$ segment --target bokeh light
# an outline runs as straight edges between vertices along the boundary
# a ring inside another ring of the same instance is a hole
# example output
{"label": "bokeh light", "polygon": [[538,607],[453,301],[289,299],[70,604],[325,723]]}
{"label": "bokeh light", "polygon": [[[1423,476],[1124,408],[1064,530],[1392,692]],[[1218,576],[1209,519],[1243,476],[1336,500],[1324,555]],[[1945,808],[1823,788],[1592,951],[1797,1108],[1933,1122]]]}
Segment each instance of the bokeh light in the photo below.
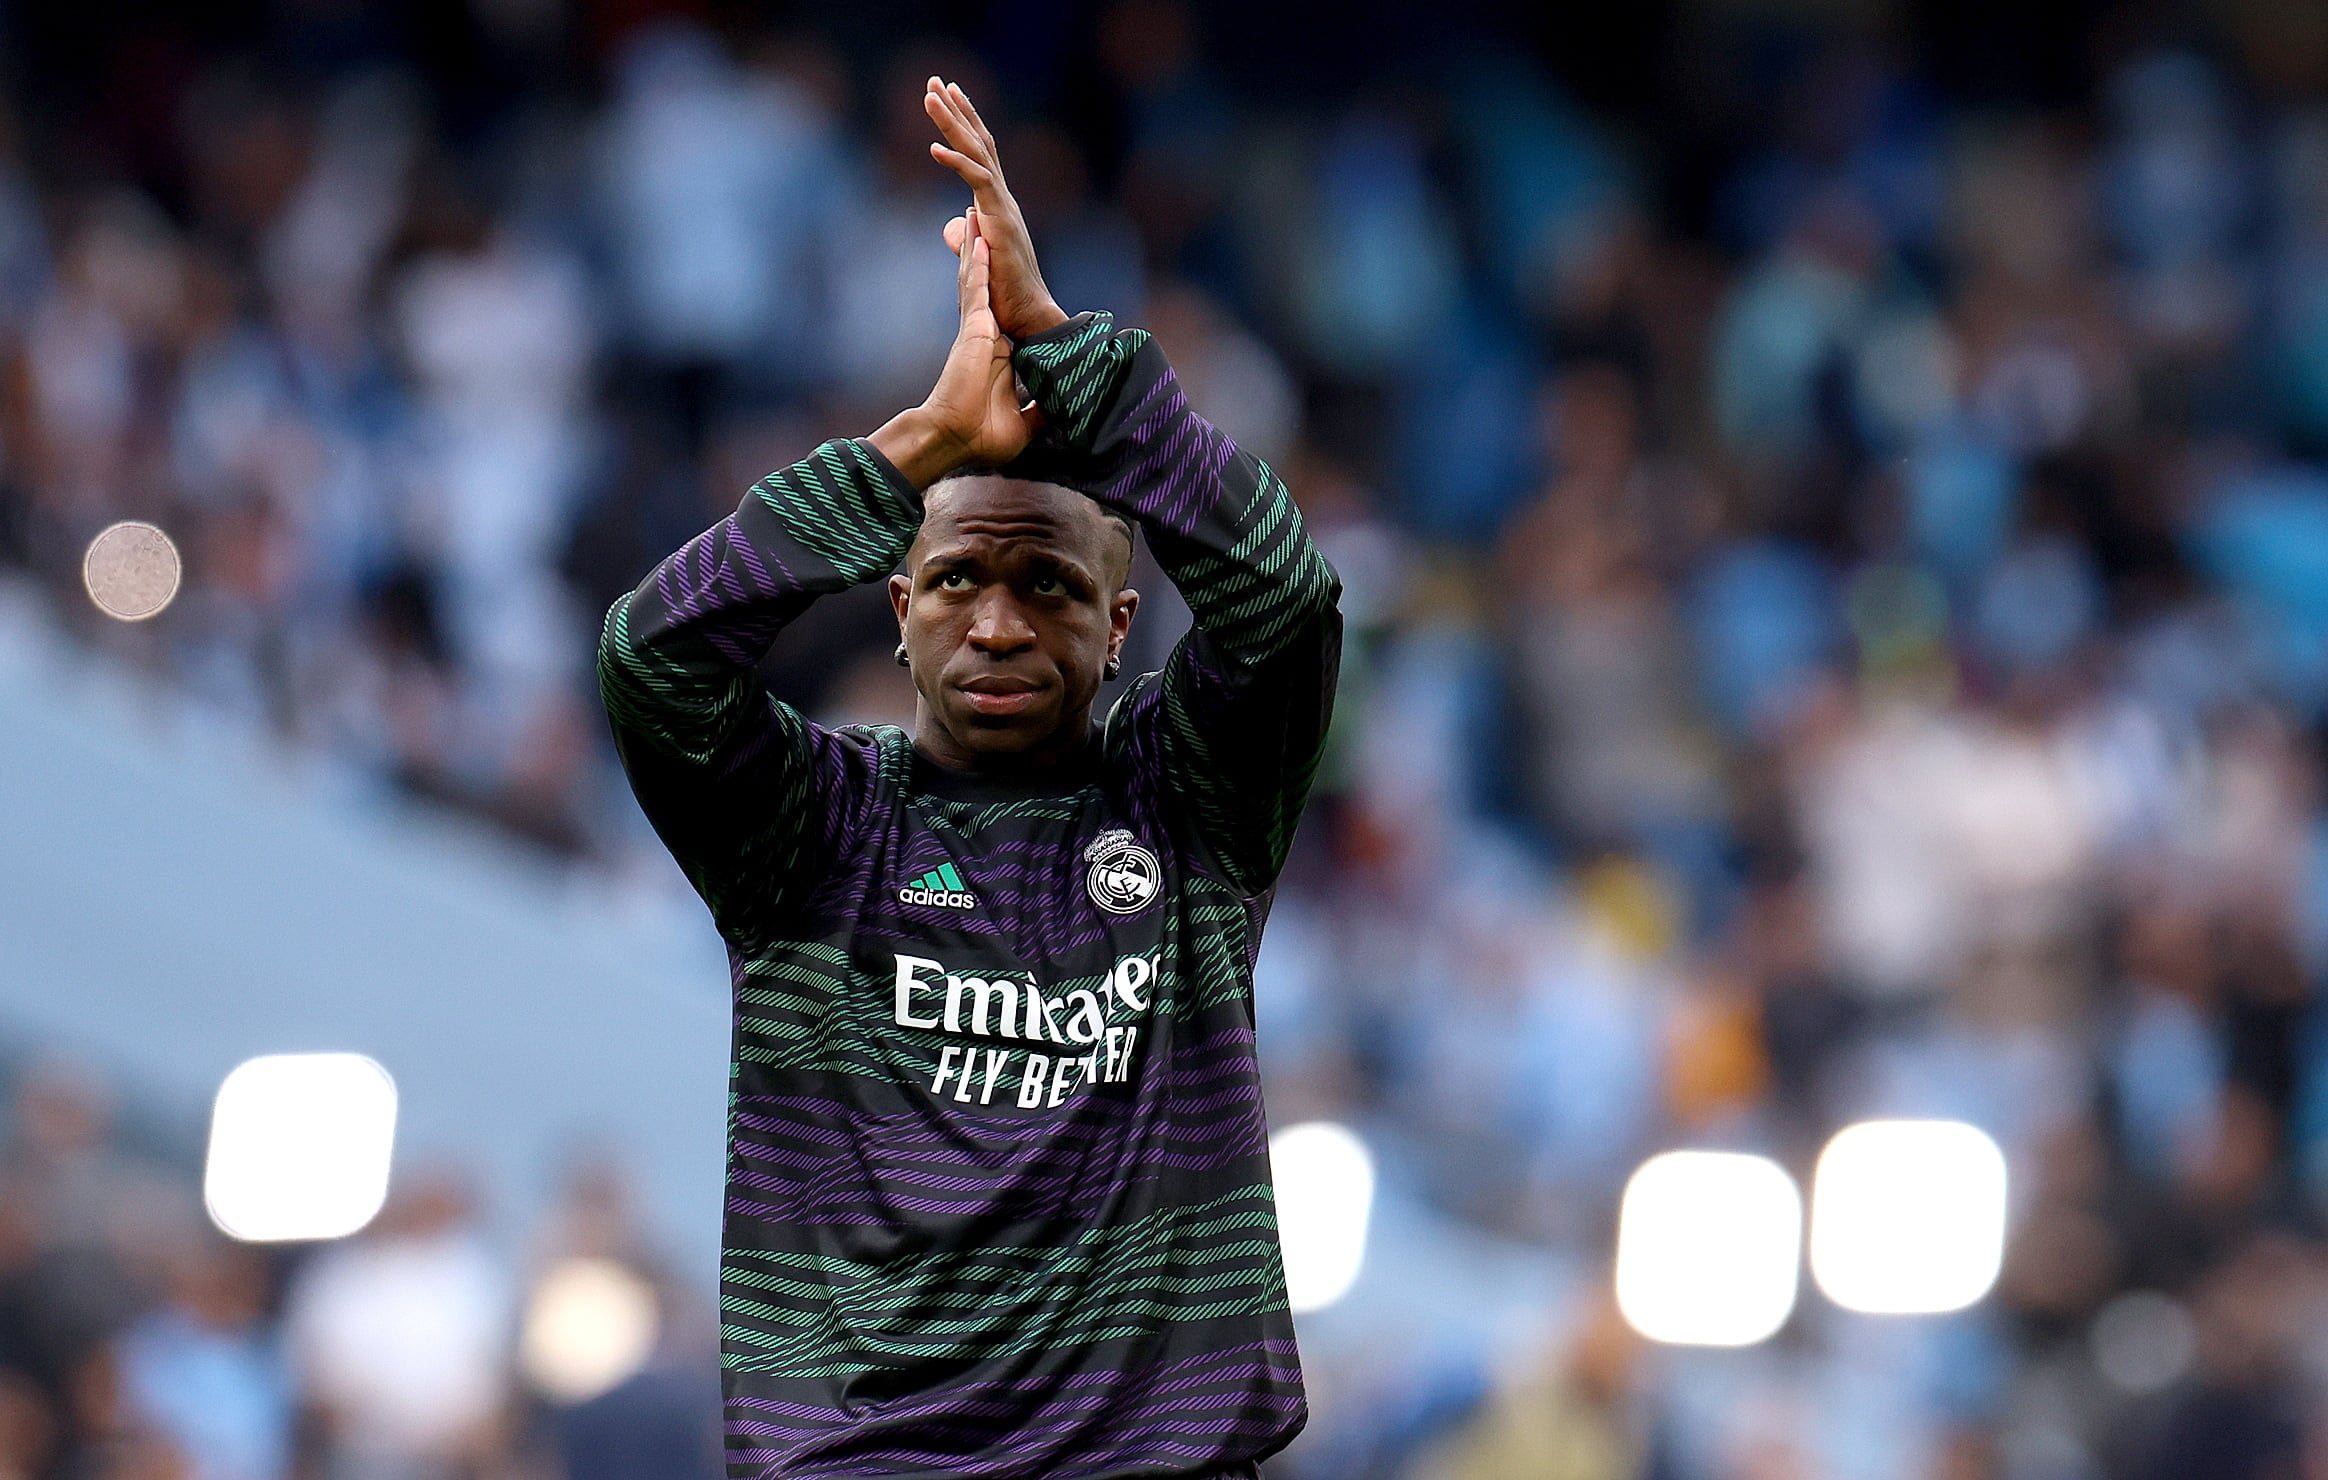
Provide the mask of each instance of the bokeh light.
{"label": "bokeh light", "polygon": [[93,603],[108,616],[132,623],[152,618],[168,607],[179,589],[183,566],[175,543],[160,527],[144,521],[122,520],[108,526],[92,539],[83,558],[83,584]]}
{"label": "bokeh light", "polygon": [[267,1055],[244,1062],[225,1077],[214,1104],[204,1183],[205,1203],[212,1221],[229,1236],[250,1242],[333,1239],[361,1231],[379,1211],[387,1194],[397,1111],[397,1090],[388,1072],[373,1059],[352,1053]]}
{"label": "bokeh light", "polygon": [[1945,1120],[1878,1120],[1849,1125],[1831,1139],[1819,1160],[1813,1192],[1810,1245],[1811,1269],[1822,1292],[1846,1309],[1875,1314],[1931,1314],[1963,1309],[1989,1292],[2001,1267],[2006,1218],[2006,1163],[1993,1139],[1971,1124]]}
{"label": "bokeh light", "polygon": [[1333,1122],[1308,1122],[1287,1128],[1271,1138],[1270,1152],[1277,1203],[1279,1230],[1291,1308],[1296,1314],[1321,1310],[1341,1300],[1355,1283],[1363,1265],[1376,1182],[1373,1157],[1364,1143],[1350,1128]]}
{"label": "bokeh light", "polygon": [[545,1395],[562,1403],[582,1402],[613,1389],[640,1370],[651,1353],[658,1330],[658,1309],[653,1287],[625,1266],[607,1259],[576,1258],[552,1266],[534,1288],[525,1315],[519,1358],[527,1378]]}
{"label": "bokeh light", "polygon": [[1667,1344],[1730,1347],[1753,1345],[1775,1334],[1785,1324],[1796,1300],[1802,1229],[1801,1196],[1792,1178],[1776,1162],[1752,1154],[1677,1150],[1652,1157],[1637,1169],[1625,1188],[1620,1213],[1615,1275],[1617,1303],[1627,1322],[1645,1337]]}

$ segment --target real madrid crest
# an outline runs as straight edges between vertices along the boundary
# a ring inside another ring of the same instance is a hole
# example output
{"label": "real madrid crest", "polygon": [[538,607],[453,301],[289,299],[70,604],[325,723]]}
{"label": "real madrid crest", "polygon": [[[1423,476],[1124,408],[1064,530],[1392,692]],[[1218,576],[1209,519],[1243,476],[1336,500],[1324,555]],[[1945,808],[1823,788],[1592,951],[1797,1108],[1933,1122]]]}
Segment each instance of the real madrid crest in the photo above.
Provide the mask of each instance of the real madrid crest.
{"label": "real madrid crest", "polygon": [[1163,885],[1162,868],[1155,854],[1138,843],[1127,829],[1112,829],[1102,833],[1082,853],[1089,864],[1087,886],[1091,898],[1102,909],[1115,914],[1134,914],[1152,902]]}

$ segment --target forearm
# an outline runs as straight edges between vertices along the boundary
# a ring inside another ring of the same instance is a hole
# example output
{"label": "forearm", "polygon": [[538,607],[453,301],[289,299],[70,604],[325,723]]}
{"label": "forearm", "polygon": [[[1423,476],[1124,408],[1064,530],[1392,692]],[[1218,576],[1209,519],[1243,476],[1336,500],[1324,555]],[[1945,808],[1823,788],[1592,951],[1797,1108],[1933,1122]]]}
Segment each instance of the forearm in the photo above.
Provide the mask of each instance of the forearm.
{"label": "forearm", "polygon": [[[732,513],[673,553],[609,609],[598,654],[602,693],[616,726],[641,731],[688,758],[703,760],[741,708],[758,697],[755,670],[782,628],[818,597],[885,575],[900,562],[920,519],[918,489],[873,439],[829,441],[804,460],[755,484]],[[888,438],[909,459],[918,453],[910,436]]]}
{"label": "forearm", "polygon": [[926,408],[917,407],[900,413],[863,440],[882,454],[918,495],[966,460],[958,440],[940,429]]}
{"label": "forearm", "polygon": [[1013,361],[1050,426],[1040,456],[1056,460],[1056,476],[1143,525],[1159,562],[1186,598],[1199,627],[1230,661],[1257,664],[1315,629],[1338,595],[1338,581],[1307,533],[1298,508],[1276,472],[1192,411],[1160,349],[1143,330],[1116,330],[1106,315],[1085,315],[1021,344]]}

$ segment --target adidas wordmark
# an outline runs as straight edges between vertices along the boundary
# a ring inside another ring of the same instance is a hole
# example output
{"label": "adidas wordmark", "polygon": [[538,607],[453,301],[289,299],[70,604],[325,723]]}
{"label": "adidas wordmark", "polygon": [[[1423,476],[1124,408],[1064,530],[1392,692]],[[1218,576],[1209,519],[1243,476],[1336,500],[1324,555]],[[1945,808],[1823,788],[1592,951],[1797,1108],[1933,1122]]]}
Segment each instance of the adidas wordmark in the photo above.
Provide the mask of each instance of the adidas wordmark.
{"label": "adidas wordmark", "polygon": [[898,894],[899,902],[967,910],[979,907],[976,895],[968,891],[953,864],[949,862],[900,888]]}

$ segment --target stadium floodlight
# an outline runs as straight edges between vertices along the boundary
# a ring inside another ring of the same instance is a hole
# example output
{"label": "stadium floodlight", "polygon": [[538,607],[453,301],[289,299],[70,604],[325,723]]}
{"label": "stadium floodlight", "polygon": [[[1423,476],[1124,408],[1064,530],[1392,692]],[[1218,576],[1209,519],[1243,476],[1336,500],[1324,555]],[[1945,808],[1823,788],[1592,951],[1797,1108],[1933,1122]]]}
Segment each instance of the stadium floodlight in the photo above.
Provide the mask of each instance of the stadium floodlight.
{"label": "stadium floodlight", "polygon": [[553,1265],[536,1285],[528,1305],[520,1341],[520,1365],[533,1385],[552,1400],[568,1404],[586,1401],[621,1385],[644,1365],[652,1350],[658,1327],[657,1301],[649,1284],[617,1261],[576,1257]]}
{"label": "stadium floodlight", "polygon": [[1870,1314],[1936,1314],[1962,1309],[1982,1298],[1994,1284],[2001,1266],[2005,1233],[2007,1171],[2004,1156],[1991,1137],[1970,1124],[1949,1120],[1874,1120],[1847,1126],[1832,1138],[1818,1160],[1813,1193],[1810,1240],[1810,1266],[1821,1291],[1843,1308]]}
{"label": "stadium floodlight", "polygon": [[1651,1340],[1675,1345],[1743,1348],[1765,1340],[1782,1328],[1796,1303],[1803,1217],[1799,1189],[1785,1170],[1767,1157],[1738,1153],[1687,1150],[1662,1153],[1643,1162],[1628,1182],[1621,1200],[1614,1285],[1620,1311],[1635,1330]]}
{"label": "stadium floodlight", "polygon": [[203,1193],[211,1220],[228,1236],[250,1242],[334,1239],[360,1231],[377,1214],[387,1196],[398,1096],[390,1074],[370,1057],[351,1053],[266,1055],[243,1062],[225,1077],[214,1103]]}
{"label": "stadium floodlight", "polygon": [[1290,1308],[1297,1314],[1322,1310],[1341,1300],[1355,1283],[1363,1264],[1375,1187],[1374,1159],[1364,1143],[1348,1126],[1320,1120],[1293,1125],[1271,1137],[1270,1154]]}

